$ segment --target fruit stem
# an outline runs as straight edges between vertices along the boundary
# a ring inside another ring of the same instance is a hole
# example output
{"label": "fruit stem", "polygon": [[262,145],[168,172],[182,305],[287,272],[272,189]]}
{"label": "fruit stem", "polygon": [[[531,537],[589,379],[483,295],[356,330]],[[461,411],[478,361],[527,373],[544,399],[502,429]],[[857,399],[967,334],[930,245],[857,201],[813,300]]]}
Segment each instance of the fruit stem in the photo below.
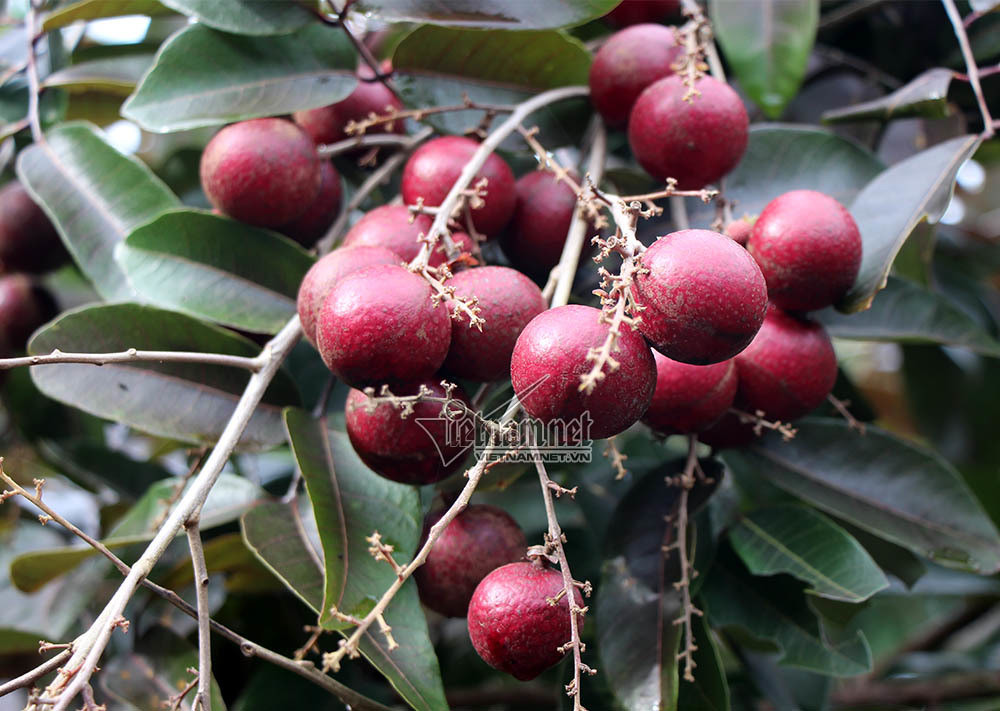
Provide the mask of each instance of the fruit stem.
{"label": "fruit stem", "polygon": [[991,115],[982,90],[979,70],[960,14],[953,0],[941,0],[951,23],[963,57],[966,64],[968,79],[975,95],[984,124],[982,137],[989,140],[995,133],[994,121]]}

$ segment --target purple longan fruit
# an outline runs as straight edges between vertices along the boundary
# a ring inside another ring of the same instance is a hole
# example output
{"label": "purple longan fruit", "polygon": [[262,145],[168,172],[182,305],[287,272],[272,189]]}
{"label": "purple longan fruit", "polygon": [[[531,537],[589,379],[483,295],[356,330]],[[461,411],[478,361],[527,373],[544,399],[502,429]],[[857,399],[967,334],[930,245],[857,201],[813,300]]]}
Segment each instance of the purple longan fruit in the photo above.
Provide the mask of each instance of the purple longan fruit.
{"label": "purple longan fruit", "polygon": [[25,272],[35,274],[43,273],[55,268],[68,261],[68,254],[53,224],[23,186],[16,179],[0,188],[0,273]]}
{"label": "purple longan fruit", "polygon": [[[336,103],[318,108],[294,112],[292,118],[312,139],[316,144],[332,144],[350,137],[346,132],[346,127],[351,121],[360,122],[371,114],[384,115],[403,108],[402,103],[385,85],[377,81],[359,81],[357,86],[348,97]],[[379,124],[366,129],[365,135],[393,133],[401,135],[405,133],[404,120],[396,120],[390,123]],[[366,72],[358,70],[359,76],[372,76],[370,69]]]}
{"label": "purple longan fruit", "polygon": [[513,264],[531,274],[544,275],[558,263],[571,225],[577,196],[570,187],[550,173],[541,171],[532,171],[517,180],[515,188],[517,200],[513,219],[501,239],[502,249]]}
{"label": "purple longan fruit", "polygon": [[745,217],[731,221],[726,225],[724,233],[740,245],[745,247],[753,230],[755,220]]}
{"label": "purple longan fruit", "polygon": [[[429,233],[432,223],[431,217],[424,215],[412,215],[405,205],[383,205],[370,210],[350,228],[343,241],[343,246],[377,246],[389,249],[400,256],[406,262],[412,261],[418,254],[422,245],[418,237]],[[452,238],[464,253],[472,251],[473,245],[471,238],[466,233],[455,233]],[[436,248],[432,253],[429,262],[429,266],[438,266],[447,261],[440,239]]]}
{"label": "purple longan fruit", "polygon": [[732,407],[738,384],[736,365],[732,359],[709,365],[692,365],[672,360],[654,351],[657,370],[657,383],[651,404],[641,420],[653,429],[664,434],[684,434],[698,432],[707,428],[722,417]]}
{"label": "purple longan fruit", "polygon": [[342,197],[341,177],[329,160],[321,161],[321,183],[317,196],[301,215],[277,230],[307,248],[311,247],[323,236],[333,223],[340,210]]}
{"label": "purple longan fruit", "polygon": [[32,333],[55,316],[57,312],[56,304],[50,293],[35,283],[29,276],[22,274],[13,274],[0,277],[0,354],[7,354],[23,352]]}

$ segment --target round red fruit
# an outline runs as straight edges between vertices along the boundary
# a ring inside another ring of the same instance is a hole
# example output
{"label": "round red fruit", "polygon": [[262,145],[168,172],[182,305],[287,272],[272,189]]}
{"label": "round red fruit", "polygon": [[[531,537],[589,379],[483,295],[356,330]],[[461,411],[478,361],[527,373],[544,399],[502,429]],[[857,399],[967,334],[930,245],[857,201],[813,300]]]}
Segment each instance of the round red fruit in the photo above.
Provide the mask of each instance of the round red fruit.
{"label": "round red fruit", "polygon": [[22,272],[43,273],[61,265],[68,260],[68,254],[54,226],[19,181],[12,181],[0,188],[0,273]]}
{"label": "round red fruit", "polygon": [[28,340],[33,332],[55,316],[57,312],[56,304],[49,292],[39,286],[29,277],[23,274],[14,274],[0,277],[0,354],[24,351]]}
{"label": "round red fruit", "polygon": [[309,341],[315,345],[316,341],[316,319],[323,302],[333,287],[343,276],[369,266],[380,264],[386,265],[391,264],[399,265],[402,261],[398,255],[382,247],[358,246],[360,247],[343,247],[333,251],[319,259],[307,272],[299,288],[297,299],[297,307],[304,334]]}
{"label": "round red fruit", "polygon": [[[412,261],[418,254],[422,245],[418,238],[429,233],[432,223],[431,218],[426,215],[413,215],[404,205],[383,205],[368,212],[351,227],[343,241],[343,246],[375,246],[387,248],[397,254],[406,262]],[[473,246],[471,238],[466,233],[455,233],[452,238],[463,252],[472,252]],[[440,239],[428,262],[431,267],[438,266],[447,261]]]}
{"label": "round red fruit", "polygon": [[628,138],[634,155],[643,168],[653,177],[662,180],[675,178],[679,189],[696,190],[718,181],[735,167],[747,148],[749,120],[744,106],[738,95],[727,85],[711,77],[703,77],[695,83],[696,94],[685,101],[690,91],[680,76],[673,75],[659,80],[647,87],[635,102],[628,122]]}
{"label": "round red fruit", "polygon": [[501,239],[503,250],[513,264],[531,274],[544,275],[559,263],[563,247],[571,224],[576,203],[576,195],[570,187],[547,172],[534,171],[521,177],[516,184],[517,201],[514,216],[508,229]]}
{"label": "round red fruit", "polygon": [[[562,575],[556,570],[528,562],[516,562],[497,568],[483,579],[475,590],[468,609],[468,628],[473,647],[486,663],[523,681],[531,680],[561,660],[565,655],[558,649],[571,640],[569,596],[562,593],[564,586]],[[574,604],[582,607],[583,601],[579,591],[573,589]],[[550,604],[550,600],[558,600],[557,604]]]}
{"label": "round red fruit", "polygon": [[340,211],[342,192],[340,176],[330,161],[321,161],[321,183],[317,196],[301,215],[291,222],[280,227],[279,231],[305,247],[312,247],[327,231]]}
{"label": "round red fruit", "polygon": [[603,44],[594,57],[589,76],[591,102],[609,126],[622,126],[626,124],[632,108],[642,91],[657,80],[673,74],[673,66],[683,54],[682,48],[677,45],[674,30],[660,24],[636,24],[614,34]]}
{"label": "round red fruit", "polygon": [[455,297],[466,298],[476,296],[481,315],[485,322],[480,330],[470,326],[466,318],[452,320],[451,344],[444,366],[446,371],[458,377],[482,381],[504,380],[510,373],[511,355],[518,337],[528,323],[548,307],[536,284],[516,270],[499,266],[485,266],[458,273],[447,283],[455,288]]}
{"label": "round red fruit", "polygon": [[438,370],[446,357],[450,341],[451,325],[446,306],[432,304],[432,290],[424,279],[398,265],[374,265],[344,276],[334,286],[323,302],[316,323],[317,348],[329,369],[347,384],[358,388],[385,383],[406,383],[428,378]]}
{"label": "round red fruit", "polygon": [[652,401],[642,421],[655,430],[664,434],[693,433],[706,429],[726,413],[732,405],[737,389],[737,371],[733,359],[705,366],[687,364],[672,360],[658,353],[654,353],[657,369],[657,382]]}
{"label": "round red fruit", "polygon": [[[317,144],[330,144],[349,138],[346,128],[351,121],[358,122],[368,118],[370,114],[383,115],[402,109],[402,103],[382,82],[362,80],[348,97],[339,102],[323,107],[293,113],[292,118]],[[365,135],[384,133],[405,134],[405,126],[403,120],[396,120],[390,123],[377,124],[365,130]]]}
{"label": "round red fruit", "polygon": [[680,8],[680,0],[623,0],[620,4],[604,16],[605,20],[615,27],[625,27],[642,23],[658,22],[672,15],[677,14]]}
{"label": "round red fruit", "polygon": [[[460,136],[444,136],[429,141],[416,150],[408,160],[403,172],[401,190],[404,201],[409,205],[414,205],[421,197],[424,204],[430,206],[440,205],[479,146],[475,140]],[[515,204],[514,176],[506,162],[496,154],[491,154],[470,182],[470,188],[483,178],[487,178],[486,193],[483,206],[472,210],[473,222],[477,231],[489,236],[498,235],[513,215]]]}
{"label": "round red fruit", "polygon": [[686,363],[702,365],[720,362],[734,356],[747,346],[759,329],[767,309],[767,290],[763,275],[751,256],[730,238],[708,230],[681,230],[660,238],[643,253],[640,264],[647,272],[636,275],[634,291],[636,302],[643,308],[638,327],[656,349],[669,358]]}
{"label": "round red fruit", "polygon": [[[355,451],[366,465],[380,475],[400,483],[420,485],[435,483],[456,471],[461,465],[470,443],[457,439],[451,442],[446,420],[452,419],[461,420],[469,404],[466,395],[456,388],[452,396],[460,402],[445,404],[438,402],[416,402],[413,413],[404,418],[398,407],[386,402],[372,404],[365,393],[355,389],[349,393],[345,407],[346,430]],[[428,380],[420,382],[402,385],[392,389],[395,396],[415,396],[421,388],[432,398],[445,398],[446,392],[438,382]]]}
{"label": "round red fruit", "polygon": [[315,146],[307,134],[290,121],[274,118],[263,118],[245,121],[225,127],[210,140],[201,157],[200,172],[202,186],[211,204],[226,215],[250,224],[267,227],[277,227],[298,218],[319,194],[321,180],[321,169]]}
{"label": "round red fruit", "polygon": [[857,225],[848,211],[836,200],[822,193],[809,190],[799,190],[783,194],[769,203],[759,217],[746,247],[759,264],[767,282],[770,299],[782,309],[793,311],[809,311],[824,308],[838,302],[853,285],[860,267],[862,255],[862,241]]}
{"label": "round red fruit", "polygon": [[831,392],[837,376],[837,361],[830,337],[822,325],[814,321],[793,316],[772,306],[759,332],[750,345],[736,357],[739,385],[737,400],[743,409],[751,413],[762,410],[768,419],[790,421],[805,415],[821,404]]}
{"label": "round red fruit", "polygon": [[[519,560],[524,556],[526,545],[525,535],[514,519],[501,509],[485,505],[472,505],[460,513],[444,530],[434,544],[426,561],[414,574],[422,603],[441,614],[450,617],[465,617],[474,591],[483,578],[496,568]],[[443,510],[427,516],[423,537],[426,541],[429,529],[441,519]]]}
{"label": "round red fruit", "polygon": [[745,217],[729,222],[725,228],[725,234],[731,238],[740,245],[745,247],[753,229],[754,224],[754,220],[750,218]]}
{"label": "round red fruit", "polygon": [[592,369],[593,363],[587,356],[605,343],[610,327],[601,321],[601,311],[590,306],[568,305],[542,312],[532,320],[517,339],[511,359],[511,376],[513,388],[526,412],[542,422],[560,421],[567,432],[559,435],[571,441],[606,438],[622,432],[637,421],[649,406],[656,384],[656,367],[651,351],[640,334],[623,325],[614,357],[619,363],[618,369],[605,368],[605,375],[589,395],[580,389],[581,377]]}

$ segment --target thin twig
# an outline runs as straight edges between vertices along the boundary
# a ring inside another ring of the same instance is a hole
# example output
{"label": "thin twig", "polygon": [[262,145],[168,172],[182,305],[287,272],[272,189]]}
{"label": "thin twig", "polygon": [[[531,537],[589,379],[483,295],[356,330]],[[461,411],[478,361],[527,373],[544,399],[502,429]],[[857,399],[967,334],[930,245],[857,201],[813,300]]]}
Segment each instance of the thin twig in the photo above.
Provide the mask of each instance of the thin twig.
{"label": "thin twig", "polygon": [[690,587],[693,577],[697,574],[688,555],[687,531],[688,527],[688,505],[689,493],[696,483],[697,457],[697,437],[692,434],[689,438],[689,449],[684,471],[680,476],[669,479],[668,483],[679,486],[681,490],[676,518],[676,535],[675,542],[667,548],[666,553],[675,548],[678,552],[681,578],[673,584],[681,594],[682,611],[680,616],[672,622],[675,626],[683,626],[683,649],[677,655],[677,662],[684,661],[683,679],[693,683],[696,664],[693,653],[697,651],[693,629],[693,617],[704,614],[692,602]]}
{"label": "thin twig", "polygon": [[410,143],[412,136],[395,134],[374,134],[368,135],[362,134],[330,144],[322,144],[317,147],[317,154],[322,158],[330,158],[362,148],[390,146],[404,147]]}
{"label": "thin twig", "polygon": [[184,524],[191,556],[196,594],[198,631],[198,668],[197,693],[192,704],[192,711],[211,711],[211,644],[210,613],[208,595],[209,578],[200,529],[200,517],[196,512]]}
{"label": "thin twig", "polygon": [[857,431],[863,435],[866,433],[866,424],[855,418],[849,410],[850,401],[845,401],[838,398],[831,393],[826,398],[842,417],[847,421],[849,428]]}
{"label": "thin twig", "polygon": [[37,680],[58,668],[73,652],[67,648],[61,651],[56,655],[52,657],[33,669],[18,677],[10,680],[0,686],[0,698],[18,689],[32,686]]}
{"label": "thin twig", "polygon": [[28,119],[33,141],[42,144],[45,140],[41,125],[39,102],[41,89],[38,70],[37,53],[37,45],[43,35],[38,34],[37,21],[37,0],[31,0],[25,19],[25,29],[28,41],[26,71],[28,87]]}
{"label": "thin twig", "polygon": [[969,81],[976,99],[984,125],[982,136],[986,139],[991,138],[995,133],[994,121],[991,115],[982,90],[978,67],[960,14],[953,0],[941,0],[951,23],[965,62]]}
{"label": "thin twig", "polygon": [[125,351],[109,353],[64,353],[57,349],[48,354],[0,359],[0,371],[17,367],[67,363],[79,363],[100,366],[115,363],[150,362],[161,362],[192,363],[242,368],[255,373],[261,369],[263,362],[259,357],[244,357],[225,354],[177,351],[148,351],[131,348]]}
{"label": "thin twig", "polygon": [[344,5],[343,10],[338,14],[337,19],[339,25],[355,48],[362,59],[374,74],[376,79],[382,83],[395,97],[400,98],[396,89],[390,78],[382,72],[378,61],[372,54],[367,45],[356,36],[351,30],[346,20],[347,12],[352,2],[349,0]]}

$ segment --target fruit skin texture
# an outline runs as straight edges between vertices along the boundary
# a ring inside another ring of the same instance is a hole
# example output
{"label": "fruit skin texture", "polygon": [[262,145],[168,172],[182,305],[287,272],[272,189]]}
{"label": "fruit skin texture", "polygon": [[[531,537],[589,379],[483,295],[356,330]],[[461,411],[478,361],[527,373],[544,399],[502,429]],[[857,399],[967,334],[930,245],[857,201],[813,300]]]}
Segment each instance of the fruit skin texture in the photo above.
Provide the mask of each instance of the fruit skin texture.
{"label": "fruit skin texture", "polygon": [[451,343],[444,367],[447,372],[458,377],[482,381],[504,380],[510,373],[511,355],[518,337],[528,323],[547,308],[547,304],[536,284],[516,270],[499,266],[484,266],[457,273],[449,281],[458,297],[478,297],[481,317],[486,319],[481,331],[471,326],[466,318],[452,320]]}
{"label": "fruit skin texture", "polygon": [[[371,113],[385,115],[390,110],[399,110],[403,108],[401,102],[380,82],[359,81],[358,85],[348,97],[339,102],[323,107],[293,113],[292,118],[312,139],[317,144],[331,144],[349,137],[345,130],[349,122],[365,119]],[[405,133],[404,121],[400,120],[392,122],[392,130],[387,129],[388,124],[380,124],[365,130],[366,135],[392,133],[401,135]]]}
{"label": "fruit skin texture", "polygon": [[692,365],[674,361],[654,351],[657,370],[657,382],[652,401],[642,421],[658,432],[665,434],[692,433],[706,429],[721,417],[732,406],[738,383],[736,366],[732,359],[706,366]]}
{"label": "fruit skin texture", "polygon": [[376,264],[387,264],[400,265],[403,260],[395,253],[382,247],[360,246],[358,247],[342,247],[329,253],[313,264],[304,277],[299,289],[297,299],[297,308],[304,334],[311,343],[316,344],[316,318],[325,298],[336,283],[345,275]]}
{"label": "fruit skin texture", "polygon": [[[569,598],[564,594],[556,605],[550,605],[547,599],[554,599],[564,587],[561,572],[529,562],[516,562],[498,568],[485,577],[475,590],[468,609],[468,628],[473,647],[486,663],[523,681],[531,680],[561,660],[564,655],[557,649],[571,640]],[[583,601],[579,591],[573,590],[576,605],[582,607]]]}
{"label": "fruit skin texture", "polygon": [[[559,419],[568,422],[588,412],[591,422],[589,434],[582,432],[583,439],[601,439],[620,433],[636,422],[648,409],[656,384],[656,369],[652,353],[638,332],[622,326],[618,352],[613,355],[621,366],[612,373],[605,369],[606,376],[589,395],[579,390],[580,376],[589,371],[593,364],[586,358],[590,349],[602,346],[610,326],[600,322],[601,310],[589,306],[567,305],[545,311],[530,322],[518,338],[511,358],[511,377],[513,387],[527,413],[543,422]],[[528,390],[544,378],[537,388]]]}
{"label": "fruit skin texture", "polygon": [[[439,206],[449,192],[465,165],[480,145],[472,139],[460,136],[444,136],[429,141],[416,150],[407,161],[402,176],[401,192],[405,203],[413,206],[421,196],[427,206]],[[514,175],[505,160],[492,153],[470,182],[470,188],[484,177],[488,179],[485,205],[472,211],[473,220],[476,230],[488,236],[495,236],[503,229],[513,215],[515,203]]]}
{"label": "fruit skin texture", "polygon": [[788,314],[772,306],[759,332],[750,345],[735,358],[739,376],[738,406],[747,412],[765,411],[767,419],[789,421],[805,415],[821,404],[832,390],[837,374],[837,361],[830,338],[823,326],[817,322]]}
{"label": "fruit skin texture", "polygon": [[625,0],[604,16],[605,20],[614,27],[625,27],[642,23],[658,22],[671,15],[677,14],[680,8],[680,0]]}
{"label": "fruit skin texture", "polygon": [[701,93],[689,103],[683,99],[688,90],[679,76],[674,75],[658,80],[646,88],[635,102],[628,122],[628,138],[634,155],[643,168],[654,178],[665,180],[669,177],[676,178],[678,189],[697,190],[716,182],[735,167],[745,152],[748,140],[748,115],[738,95],[726,84],[708,76],[696,81],[695,88]]}
{"label": "fruit skin texture", "polygon": [[770,300],[783,309],[793,311],[809,311],[827,307],[840,300],[855,282],[861,263],[862,245],[860,233],[850,213],[836,200],[822,193],[808,190],[798,190],[783,194],[766,205],[756,223],[746,247],[759,264],[767,282]]}
{"label": "fruit skin texture", "polygon": [[503,250],[513,264],[533,275],[544,275],[559,262],[564,244],[571,224],[577,197],[570,187],[547,172],[533,171],[518,179],[515,188],[517,201],[513,219],[501,239]]}
{"label": "fruit skin texture", "polygon": [[589,81],[591,102],[609,126],[625,126],[634,103],[644,89],[656,81],[674,73],[672,67],[682,55],[683,49],[677,46],[673,30],[663,25],[655,24],[635,24],[614,34],[603,44],[596,54],[590,70]]}
{"label": "fruit skin texture", "polygon": [[763,275],[751,256],[730,238],[711,231],[691,229],[675,232],[662,237],[647,249],[641,257],[641,265],[650,272],[636,275],[633,292],[637,303],[646,308],[641,313],[639,329],[657,350],[669,358],[686,363],[703,365],[720,362],[734,356],[750,343],[763,321],[767,308],[767,290]]}
{"label": "fruit skin texture", "polygon": [[[418,237],[429,232],[432,224],[431,218],[426,215],[415,215],[411,223],[411,214],[405,205],[382,205],[368,212],[351,227],[343,241],[343,246],[377,246],[386,248],[398,254],[404,261],[409,262],[417,256],[421,247]],[[471,251],[473,247],[472,239],[466,233],[456,233],[451,237],[464,252]],[[447,261],[440,239],[437,247],[430,257],[429,266],[436,267]]]}
{"label": "fruit skin texture", "polygon": [[[511,516],[501,509],[485,505],[471,505],[459,514],[445,529],[433,546],[427,560],[414,574],[422,603],[441,614],[450,617],[465,617],[473,594],[480,581],[494,569],[523,558],[527,544],[524,533]],[[445,511],[439,511],[429,515],[425,521],[421,547],[427,538],[430,527],[437,523]]]}
{"label": "fruit skin texture", "polygon": [[279,227],[299,217],[318,195],[321,181],[320,161],[313,143],[307,134],[294,124],[283,119],[263,118],[245,121],[225,127],[210,140],[201,157],[200,172],[202,186],[211,204],[229,217],[254,225],[268,227]]}
{"label": "fruit skin texture", "polygon": [[[401,417],[400,410],[388,403],[381,403],[371,412],[364,406],[368,398],[362,391],[355,389],[349,393],[345,407],[346,430],[356,452],[365,464],[379,475],[400,483],[420,485],[437,482],[454,472],[462,465],[464,459],[462,455],[471,443],[446,444],[445,422],[436,418],[446,417],[442,403],[420,402],[414,405],[414,412],[405,418]],[[435,397],[445,397],[445,391],[439,383],[432,379],[401,385],[392,391],[397,396],[416,395],[421,384]],[[468,398],[457,387],[453,396],[468,405]],[[427,418],[421,423],[418,418]]]}
{"label": "fruit skin texture", "polygon": [[23,274],[14,274],[0,277],[0,355],[23,352],[31,333],[57,315],[56,304],[49,292],[34,283],[31,278]]}
{"label": "fruit skin texture", "polygon": [[51,270],[68,261],[68,254],[54,226],[44,212],[33,200],[21,183],[15,180],[0,188],[0,273],[25,272],[37,274]]}
{"label": "fruit skin texture", "polygon": [[424,279],[402,267],[393,265],[374,265],[344,276],[333,288],[322,303],[316,324],[317,347],[328,368],[349,386],[360,388],[385,383],[405,383],[431,377],[445,360],[450,341],[451,327],[449,314],[443,305],[432,306],[431,288]]}
{"label": "fruit skin texture", "polygon": [[312,247],[327,231],[340,211],[342,196],[342,188],[340,176],[330,160],[321,161],[321,183],[317,196],[301,215],[291,222],[282,226],[278,231],[306,247]]}

